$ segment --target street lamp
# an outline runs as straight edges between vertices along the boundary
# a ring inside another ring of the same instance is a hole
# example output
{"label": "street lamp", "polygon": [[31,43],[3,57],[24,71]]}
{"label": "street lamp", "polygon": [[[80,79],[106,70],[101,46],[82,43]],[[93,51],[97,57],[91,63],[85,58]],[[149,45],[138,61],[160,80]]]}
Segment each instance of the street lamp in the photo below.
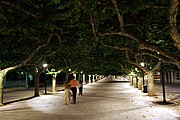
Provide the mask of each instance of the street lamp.
{"label": "street lamp", "polygon": [[146,65],[144,64],[146,63],[142,62],[139,64],[143,67]]}
{"label": "street lamp", "polygon": [[45,68],[49,65],[46,63],[44,63],[43,66]]}
{"label": "street lamp", "polygon": [[[45,94],[47,94],[47,90],[46,81],[46,73],[45,75],[45,79],[44,77],[45,81],[44,80],[45,87]],[[44,63],[43,66],[44,70],[48,65],[47,63]]]}

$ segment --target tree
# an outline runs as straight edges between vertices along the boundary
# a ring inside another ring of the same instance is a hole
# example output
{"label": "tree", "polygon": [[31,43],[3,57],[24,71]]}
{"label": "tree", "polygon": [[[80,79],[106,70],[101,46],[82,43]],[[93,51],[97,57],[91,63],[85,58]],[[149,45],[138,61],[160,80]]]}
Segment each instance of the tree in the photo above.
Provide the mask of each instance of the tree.
{"label": "tree", "polygon": [[[4,42],[2,45],[4,50],[9,50],[6,44],[10,43],[5,40],[7,39],[11,42],[13,51],[11,52],[2,52],[3,59],[1,59],[3,68],[7,67],[11,65],[22,64],[17,67],[28,66],[28,70],[34,74],[35,78],[35,96],[39,96],[39,77],[42,71],[43,71],[42,64],[45,60],[51,66],[63,61],[57,61],[63,58],[67,55],[69,51],[73,51],[71,47],[76,45],[76,42],[74,42],[78,37],[78,31],[79,27],[77,23],[79,20],[79,11],[77,8],[75,11],[75,2],[69,1],[59,1],[55,3],[53,0],[39,1],[15,1],[11,2],[7,1],[2,1],[2,12],[1,16],[2,20],[2,26],[5,29],[1,29],[3,37]],[[26,58],[28,53],[30,53],[31,49],[36,48],[37,45],[39,47],[33,51],[27,61]],[[14,61],[12,62],[10,61],[13,54]],[[23,64],[20,62],[26,60]]]}
{"label": "tree", "polygon": [[19,68],[26,65],[41,49],[46,47],[50,42],[52,38],[54,31],[55,27],[54,22],[50,17],[51,12],[55,12],[53,11],[46,11],[49,6],[55,5],[49,1],[16,1],[11,2],[9,1],[1,1],[1,12],[0,16],[1,32],[1,50],[1,60],[0,81],[0,103],[2,106],[2,87],[3,79],[8,71]]}

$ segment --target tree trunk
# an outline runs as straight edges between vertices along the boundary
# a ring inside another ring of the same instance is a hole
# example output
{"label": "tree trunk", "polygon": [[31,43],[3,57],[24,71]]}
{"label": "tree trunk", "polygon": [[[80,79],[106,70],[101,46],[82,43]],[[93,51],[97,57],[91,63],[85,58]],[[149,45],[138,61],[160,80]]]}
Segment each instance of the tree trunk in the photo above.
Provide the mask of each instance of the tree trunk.
{"label": "tree trunk", "polygon": [[3,104],[3,80],[4,76],[3,72],[0,72],[0,106],[4,105]]}
{"label": "tree trunk", "polygon": [[143,78],[141,77],[139,77],[138,84],[138,89],[141,90],[142,90],[142,89],[143,83],[142,85],[143,81]]}
{"label": "tree trunk", "polygon": [[137,78],[135,77],[133,77],[133,87],[136,88],[137,88]]}
{"label": "tree trunk", "polygon": [[69,71],[66,70],[66,75],[65,84],[68,80],[69,82]]}
{"label": "tree trunk", "polygon": [[37,72],[35,75],[34,73],[35,81],[34,79],[35,90],[34,95],[35,97],[39,96],[39,76],[40,76]]}
{"label": "tree trunk", "polygon": [[151,96],[155,96],[157,94],[155,94],[154,81],[154,77],[153,72],[149,72],[148,75],[148,95]]}
{"label": "tree trunk", "polygon": [[52,75],[52,93],[55,94],[56,92],[56,75]]}
{"label": "tree trunk", "polygon": [[5,75],[6,77],[6,72],[0,71],[0,106],[4,105],[3,104],[3,82]]}
{"label": "tree trunk", "polygon": [[89,79],[88,77],[89,80],[89,83],[91,83],[91,75],[88,75]]}
{"label": "tree trunk", "polygon": [[133,84],[133,78],[134,77],[130,76],[130,86],[134,85]]}

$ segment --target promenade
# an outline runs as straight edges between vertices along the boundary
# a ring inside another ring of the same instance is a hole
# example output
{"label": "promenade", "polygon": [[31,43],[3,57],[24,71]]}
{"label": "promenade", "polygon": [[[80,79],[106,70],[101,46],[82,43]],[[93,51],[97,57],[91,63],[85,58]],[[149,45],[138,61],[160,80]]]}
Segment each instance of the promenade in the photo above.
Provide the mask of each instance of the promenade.
{"label": "promenade", "polygon": [[[144,93],[137,89],[130,86],[129,82],[121,81],[118,79],[114,79],[110,80],[109,78],[105,78],[97,82],[84,85],[84,91],[83,96],[77,96],[77,104],[70,104],[66,105],[64,104],[63,91],[58,91],[55,95],[50,94],[44,95],[30,99],[16,102],[2,106],[0,108],[0,120],[180,120],[180,107],[177,99],[173,98],[172,100],[175,99],[175,104],[163,105],[157,104],[155,101],[161,100],[161,93],[158,89],[158,96],[152,97],[147,96],[147,93]],[[167,101],[171,100],[168,96]]]}

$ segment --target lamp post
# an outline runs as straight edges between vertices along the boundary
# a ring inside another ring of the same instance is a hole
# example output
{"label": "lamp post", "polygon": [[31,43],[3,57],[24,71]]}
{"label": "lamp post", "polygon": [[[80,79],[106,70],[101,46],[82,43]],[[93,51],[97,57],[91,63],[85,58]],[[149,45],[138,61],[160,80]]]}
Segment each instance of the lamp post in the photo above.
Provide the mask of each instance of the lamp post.
{"label": "lamp post", "polygon": [[80,74],[80,82],[82,80],[83,82],[83,71],[81,71]]}
{"label": "lamp post", "polygon": [[[145,85],[144,74],[144,70],[143,72],[143,84],[142,82],[143,86],[142,84],[143,88],[143,92],[147,93],[147,85]],[[144,64],[146,63],[142,62],[139,64],[143,67],[146,65]]]}
{"label": "lamp post", "polygon": [[[161,80],[162,84],[163,96],[163,103],[167,103],[165,95],[165,86],[164,79],[163,66],[163,61],[160,59],[159,59],[161,63]],[[160,54],[158,51],[157,54]]]}
{"label": "lamp post", "polygon": [[79,72],[81,73],[80,76],[80,80],[83,80],[83,71]]}
{"label": "lamp post", "polygon": [[71,69],[69,69],[67,78],[68,82],[71,78]]}
{"label": "lamp post", "polygon": [[[45,88],[45,93],[43,94],[47,94],[47,90],[46,81],[46,73],[45,75],[45,79],[44,77],[45,81],[44,80]],[[48,65],[47,63],[44,63],[43,66],[44,70]]]}
{"label": "lamp post", "polygon": [[134,84],[135,82],[134,87],[137,88],[138,87],[137,83],[138,85],[138,75],[137,77],[138,73],[138,68],[135,68],[135,74],[136,72],[135,77],[135,79]]}
{"label": "lamp post", "polygon": [[[145,65],[145,63],[141,62],[140,64],[143,68]],[[143,73],[143,87],[144,85],[144,71]]]}

